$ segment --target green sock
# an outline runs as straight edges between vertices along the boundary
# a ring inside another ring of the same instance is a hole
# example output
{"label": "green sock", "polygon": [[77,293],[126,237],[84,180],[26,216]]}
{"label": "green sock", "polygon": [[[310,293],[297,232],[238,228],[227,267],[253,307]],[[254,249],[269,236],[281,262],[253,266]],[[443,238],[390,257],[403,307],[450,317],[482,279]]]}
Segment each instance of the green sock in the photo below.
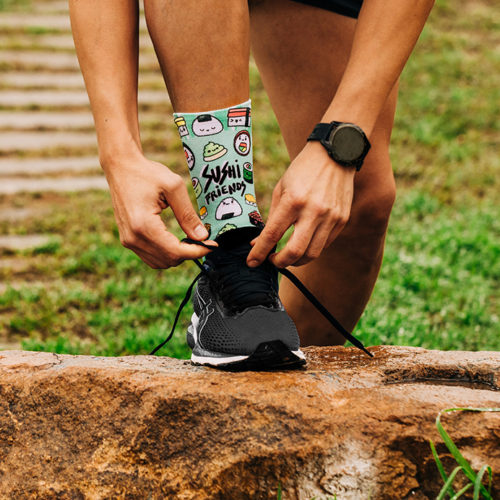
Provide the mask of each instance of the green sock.
{"label": "green sock", "polygon": [[263,227],[263,222],[258,209],[255,194],[253,175],[252,139],[251,126],[251,100],[228,108],[197,113],[174,113],[174,119],[179,131],[191,176],[192,184],[197,200],[200,216],[212,240],[232,229],[248,227]]}

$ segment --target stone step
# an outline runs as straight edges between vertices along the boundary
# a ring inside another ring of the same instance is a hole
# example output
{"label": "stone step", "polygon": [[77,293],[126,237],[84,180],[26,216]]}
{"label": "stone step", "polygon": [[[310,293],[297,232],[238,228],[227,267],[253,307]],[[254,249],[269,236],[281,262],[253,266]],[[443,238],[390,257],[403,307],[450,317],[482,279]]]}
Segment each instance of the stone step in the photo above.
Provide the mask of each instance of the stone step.
{"label": "stone step", "polygon": [[[35,16],[16,12],[17,13],[0,13],[0,32],[9,31],[26,31],[44,34],[44,32],[59,31],[71,31],[69,15],[67,13],[59,14],[39,14]],[[145,33],[147,28],[144,16],[140,16],[140,28],[141,32]]]}
{"label": "stone step", "polygon": [[65,88],[76,88],[84,91],[84,81],[81,73],[77,72],[58,73],[46,72],[35,72],[11,71],[2,75],[0,82],[0,86],[4,87],[23,88],[42,88],[46,87]]}
{"label": "stone step", "polygon": [[[30,91],[22,90],[5,90],[0,92],[0,107],[19,108],[25,107],[32,108],[33,106],[46,107],[88,107],[89,103],[88,98],[85,92],[81,92],[68,90],[64,91],[42,90]],[[167,104],[169,101],[166,90],[143,90],[139,92],[139,103],[143,105],[150,105]]]}
{"label": "stone step", "polygon": [[[46,134],[53,131],[58,131],[79,130],[83,132],[94,131],[94,122],[91,112],[75,112],[71,113],[67,112],[37,111],[0,111],[0,131],[10,131],[14,130],[25,131],[35,131]],[[141,129],[143,130],[153,127],[158,132],[158,124],[164,123],[165,128],[171,118],[165,114],[161,115],[150,111],[144,111],[140,113],[140,119]]]}
{"label": "stone step", "polygon": [[[43,72],[34,72],[14,71],[3,74],[0,80],[0,88],[13,87],[11,88],[41,89],[45,88],[68,89],[78,89],[85,91],[84,81],[80,72],[67,72],[63,73]],[[157,71],[153,72],[143,71],[139,73],[139,87],[146,89],[151,87],[164,89],[165,87],[161,73]]]}
{"label": "stone step", "polygon": [[[25,207],[0,207],[0,221],[15,222],[25,220],[29,218],[35,217],[39,217],[43,214],[44,210],[40,208],[36,211],[31,208]],[[0,268],[5,267],[5,262],[0,259]]]}
{"label": "stone step", "polygon": [[33,234],[28,235],[0,235],[0,250],[19,251],[26,250],[39,247],[47,244],[54,239],[51,235]]}
{"label": "stone step", "polygon": [[30,132],[8,131],[0,133],[0,154],[7,154],[11,152],[22,151],[35,151],[45,149],[64,147],[89,148],[97,146],[95,133],[61,132],[63,131],[51,132]]}
{"label": "stone step", "polygon": [[[8,48],[10,50],[33,50],[37,52],[45,50],[51,50],[55,49],[60,50],[74,51],[75,47],[73,38],[71,33],[32,35],[24,33],[22,34],[0,35],[0,47]],[[141,34],[139,39],[140,51],[152,52],[153,45],[148,34]]]}
{"label": "stone step", "polygon": [[41,13],[35,16],[25,13],[16,12],[14,13],[5,13],[0,13],[0,30],[7,28],[35,30],[53,30],[70,31],[71,29],[69,15],[67,14],[47,14]]}
{"label": "stone step", "polygon": [[93,190],[107,190],[108,186],[104,176],[90,176],[86,177],[71,177],[39,178],[34,179],[24,178],[0,178],[0,194],[10,195],[27,192],[73,192]]}
{"label": "stone step", "polygon": [[[67,71],[80,71],[78,61],[75,53],[71,52],[58,52],[19,50],[4,50],[0,52],[0,62],[5,65],[10,69],[32,71],[38,70]],[[142,53],[140,57],[139,63],[141,71],[159,70],[159,66],[156,57],[154,53]]]}
{"label": "stone step", "polygon": [[65,130],[72,129],[93,129],[94,125],[92,114],[88,112],[69,113],[65,112],[48,112],[12,111],[0,112],[0,130],[5,129],[27,130],[30,129],[61,129]]}
{"label": "stone step", "polygon": [[89,157],[73,157],[29,159],[5,158],[0,158],[0,180],[0,184],[7,182],[1,176],[32,175],[52,174],[62,172],[71,172],[76,173],[94,170],[99,171],[100,169],[99,159],[94,156]]}
{"label": "stone step", "polygon": [[30,11],[42,14],[58,14],[62,13],[67,14],[68,12],[68,0],[59,0],[41,1],[39,0],[30,5]]}

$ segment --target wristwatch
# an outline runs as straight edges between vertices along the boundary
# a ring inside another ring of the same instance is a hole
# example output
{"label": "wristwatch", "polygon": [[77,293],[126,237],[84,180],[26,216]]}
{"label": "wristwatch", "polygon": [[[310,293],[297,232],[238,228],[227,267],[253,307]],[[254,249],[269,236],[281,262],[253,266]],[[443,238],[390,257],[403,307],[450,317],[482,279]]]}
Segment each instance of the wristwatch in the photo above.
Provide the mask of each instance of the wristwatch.
{"label": "wristwatch", "polygon": [[371,146],[363,130],[358,126],[352,123],[332,121],[331,123],[317,123],[307,141],[319,141],[327,151],[329,155],[334,161],[343,166],[349,167],[353,166],[359,171],[368,152]]}

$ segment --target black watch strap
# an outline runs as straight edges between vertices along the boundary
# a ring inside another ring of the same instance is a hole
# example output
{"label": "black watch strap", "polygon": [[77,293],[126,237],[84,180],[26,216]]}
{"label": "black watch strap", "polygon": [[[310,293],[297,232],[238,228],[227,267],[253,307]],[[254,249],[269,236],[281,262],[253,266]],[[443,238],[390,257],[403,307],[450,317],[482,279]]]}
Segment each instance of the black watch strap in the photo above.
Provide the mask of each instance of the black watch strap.
{"label": "black watch strap", "polygon": [[328,139],[332,129],[339,125],[341,122],[334,121],[329,123],[317,123],[312,132],[308,138],[307,141],[315,140],[320,141],[325,141]]}

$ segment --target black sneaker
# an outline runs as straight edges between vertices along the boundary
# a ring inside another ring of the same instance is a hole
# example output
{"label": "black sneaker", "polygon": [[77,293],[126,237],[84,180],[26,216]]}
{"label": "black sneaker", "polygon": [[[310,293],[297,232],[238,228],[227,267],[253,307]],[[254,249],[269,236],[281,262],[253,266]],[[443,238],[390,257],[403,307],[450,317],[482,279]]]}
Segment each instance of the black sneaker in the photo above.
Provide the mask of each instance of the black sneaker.
{"label": "black sneaker", "polygon": [[277,268],[267,260],[258,268],[249,268],[246,264],[246,258],[250,250],[249,242],[261,232],[255,228],[243,228],[225,233],[218,238],[219,247],[210,246],[202,242],[186,238],[182,241],[208,248],[213,251],[207,255],[204,265],[193,259],[201,271],[189,287],[178,309],[169,336],[149,354],[154,354],[172,338],[181,312],[191,297],[194,287],[198,282],[193,299],[194,312],[187,333],[187,341],[192,350],[192,363],[234,370],[260,370],[299,367],[305,365],[305,356],[300,350],[298,333],[293,322],[284,309],[278,295],[278,272],[286,276],[331,324],[350,342],[371,357],[373,356],[358,339],[345,329],[291,271]]}
{"label": "black sneaker", "polygon": [[249,268],[245,261],[251,248],[249,241],[257,234],[249,234],[251,230],[242,229],[232,231],[218,240],[219,246],[207,256],[203,267],[205,271],[198,281],[193,298],[193,313],[187,334],[187,341],[193,352],[191,357],[192,363],[230,369],[269,369],[298,367],[305,364],[305,358],[300,349],[299,338],[295,325],[286,312],[278,296],[278,271],[268,260],[256,268]]}

